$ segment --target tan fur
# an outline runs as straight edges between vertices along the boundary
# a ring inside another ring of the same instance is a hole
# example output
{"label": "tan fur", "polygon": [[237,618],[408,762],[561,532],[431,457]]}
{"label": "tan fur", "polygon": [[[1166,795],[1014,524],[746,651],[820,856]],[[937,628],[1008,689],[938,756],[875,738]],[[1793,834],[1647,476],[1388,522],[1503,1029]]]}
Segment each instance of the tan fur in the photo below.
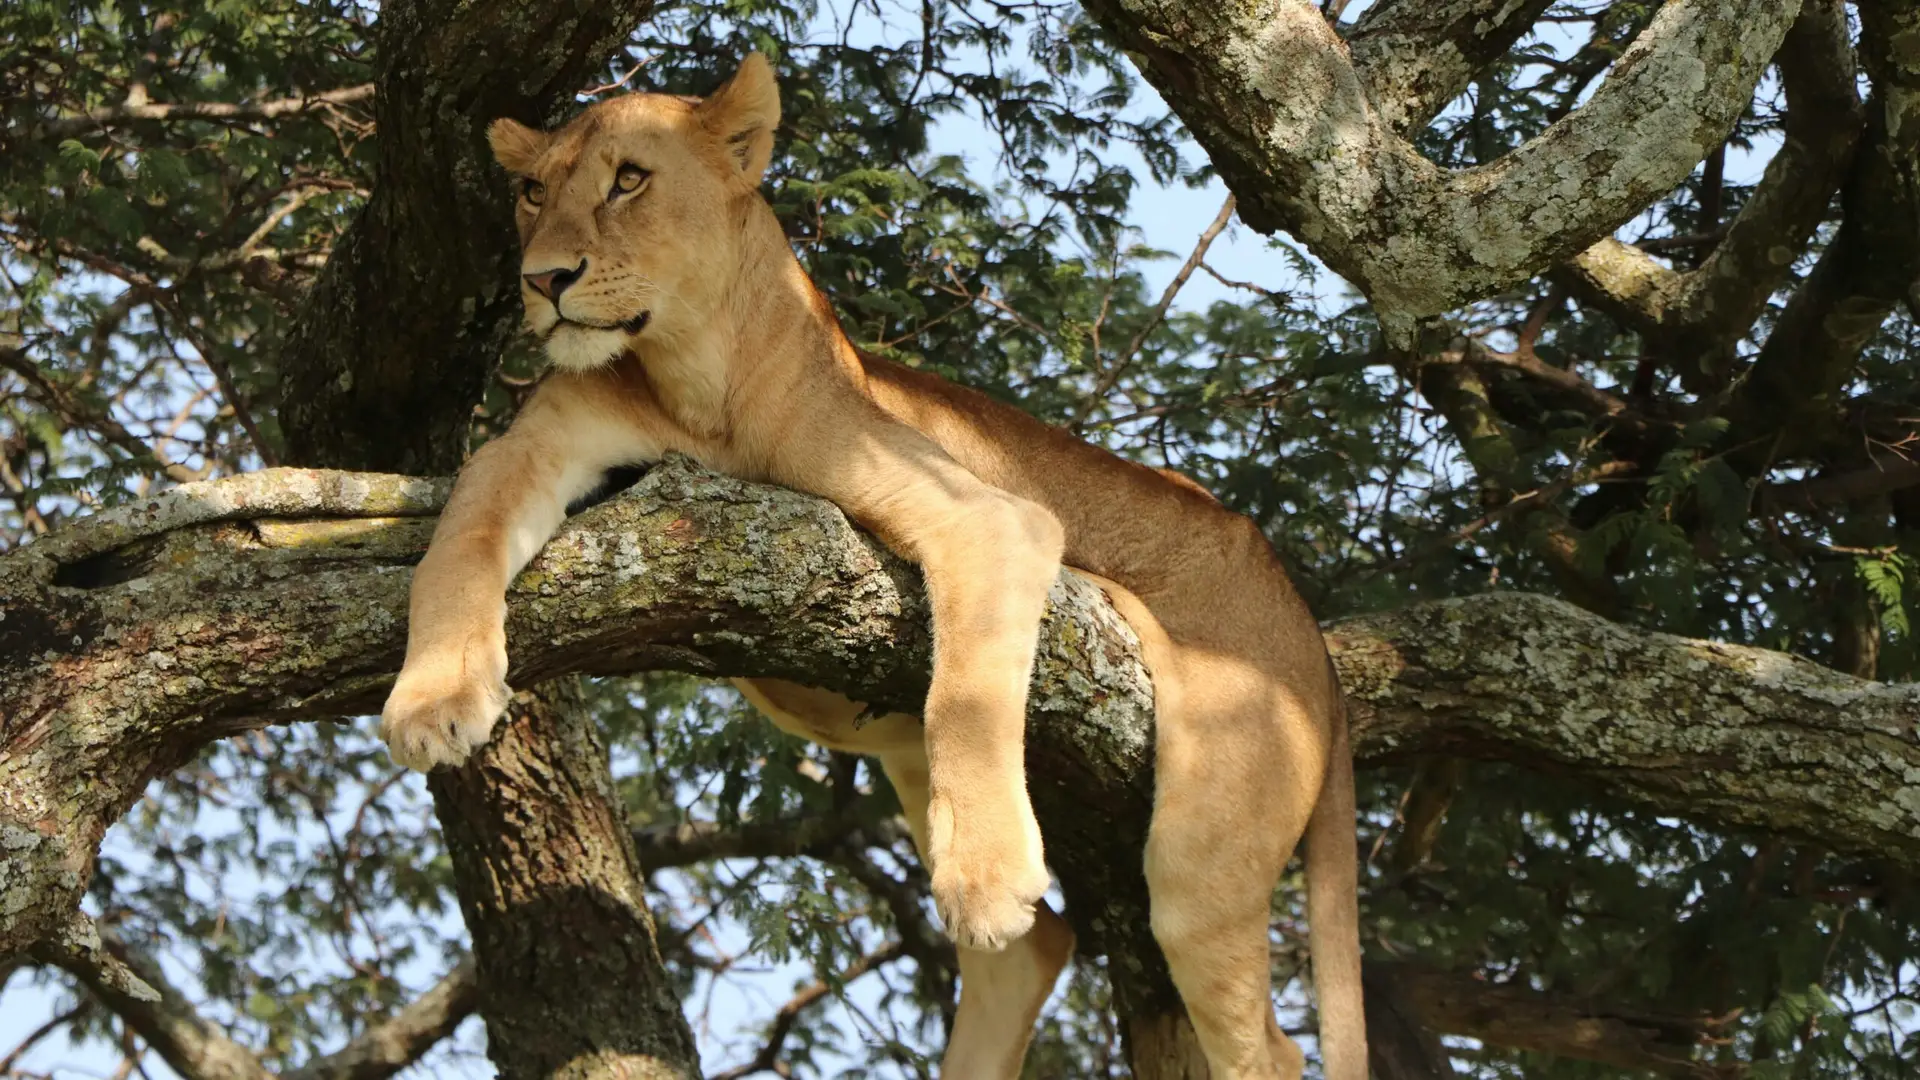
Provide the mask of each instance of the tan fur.
{"label": "tan fur", "polygon": [[[500,120],[488,134],[503,165],[523,179],[518,211],[528,324],[556,366],[507,434],[484,447],[464,469],[414,581],[407,660],[382,718],[394,758],[417,769],[460,762],[485,739],[505,700],[504,589],[604,469],[680,451],[729,474],[823,495],[923,570],[935,622],[934,672],[922,719],[893,715],[856,727],[859,702],[770,679],[741,683],[744,694],[783,728],[839,749],[877,755],[901,796],[944,923],[960,948],[962,1001],[942,1072],[952,1080],[1015,1077],[1039,1009],[1072,949],[1072,933],[1040,899],[1049,879],[1023,773],[1026,694],[1047,590],[1063,564],[1098,579],[1140,637],[1157,696],[1157,791],[1146,860],[1154,924],[1216,1080],[1299,1076],[1301,1056],[1273,1022],[1267,947],[1271,890],[1307,828],[1313,946],[1329,1080],[1364,1080],[1350,773],[1338,690],[1317,628],[1258,529],[1185,479],[1124,461],[967,389],[857,352],[792,254],[758,187],[778,117],[778,95],[765,59],[751,56],[728,85],[704,101],[640,94],[597,104],[554,134]],[[630,193],[615,187],[623,164],[650,174]]]}

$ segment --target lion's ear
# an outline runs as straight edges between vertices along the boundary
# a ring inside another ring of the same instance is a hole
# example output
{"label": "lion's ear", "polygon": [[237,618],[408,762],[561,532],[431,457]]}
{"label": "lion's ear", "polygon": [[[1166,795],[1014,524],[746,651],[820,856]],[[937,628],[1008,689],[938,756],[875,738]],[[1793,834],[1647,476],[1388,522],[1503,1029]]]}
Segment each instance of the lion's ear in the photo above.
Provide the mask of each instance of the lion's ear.
{"label": "lion's ear", "polygon": [[702,103],[701,110],[703,124],[719,139],[747,184],[757,185],[771,158],[774,134],[780,118],[779,92],[771,65],[764,55],[756,52],[748,55],[728,82]]}
{"label": "lion's ear", "polygon": [[550,135],[507,118],[501,118],[490,124],[487,133],[489,144],[496,159],[508,172],[517,175],[530,175],[540,156],[549,148]]}

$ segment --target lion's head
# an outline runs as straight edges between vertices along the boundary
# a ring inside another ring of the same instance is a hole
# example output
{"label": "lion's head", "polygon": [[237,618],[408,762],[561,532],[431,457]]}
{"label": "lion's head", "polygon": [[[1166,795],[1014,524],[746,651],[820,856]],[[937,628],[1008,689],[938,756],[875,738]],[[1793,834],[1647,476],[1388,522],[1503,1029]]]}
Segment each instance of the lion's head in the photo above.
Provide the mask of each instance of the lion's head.
{"label": "lion's head", "polygon": [[752,53],[726,85],[704,100],[641,92],[595,104],[555,132],[542,132],[509,119],[496,120],[487,133],[496,159],[518,182],[516,218],[523,249],[521,282],[527,323],[557,367],[582,370],[607,363],[643,341],[669,342],[704,327],[738,266],[742,199],[755,199],[779,118],[778,90],[766,58]]}

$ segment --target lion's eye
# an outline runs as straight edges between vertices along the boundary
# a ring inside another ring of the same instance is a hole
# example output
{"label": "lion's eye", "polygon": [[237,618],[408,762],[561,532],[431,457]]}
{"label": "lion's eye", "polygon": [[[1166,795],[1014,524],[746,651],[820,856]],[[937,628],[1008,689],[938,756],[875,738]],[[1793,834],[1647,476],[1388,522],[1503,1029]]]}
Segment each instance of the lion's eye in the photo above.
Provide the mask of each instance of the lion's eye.
{"label": "lion's eye", "polygon": [[530,179],[522,180],[521,191],[522,196],[527,203],[534,206],[539,206],[543,203],[545,191],[544,185],[537,181]]}
{"label": "lion's eye", "polygon": [[617,170],[612,194],[628,194],[637,191],[644,185],[651,175],[648,171],[632,164],[624,164]]}

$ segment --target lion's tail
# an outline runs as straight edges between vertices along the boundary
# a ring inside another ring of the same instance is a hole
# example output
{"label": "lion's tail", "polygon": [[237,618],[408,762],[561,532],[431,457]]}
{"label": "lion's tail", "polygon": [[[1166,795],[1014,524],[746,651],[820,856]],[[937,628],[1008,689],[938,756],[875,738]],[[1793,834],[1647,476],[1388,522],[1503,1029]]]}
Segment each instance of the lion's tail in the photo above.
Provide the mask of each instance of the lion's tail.
{"label": "lion's tail", "polygon": [[1326,1080],[1367,1080],[1369,1072],[1364,1013],[1357,891],[1358,869],[1355,834],[1356,812],[1353,767],[1345,699],[1335,675],[1331,751],[1321,793],[1307,827],[1305,841],[1310,952],[1319,1014],[1319,1043]]}

